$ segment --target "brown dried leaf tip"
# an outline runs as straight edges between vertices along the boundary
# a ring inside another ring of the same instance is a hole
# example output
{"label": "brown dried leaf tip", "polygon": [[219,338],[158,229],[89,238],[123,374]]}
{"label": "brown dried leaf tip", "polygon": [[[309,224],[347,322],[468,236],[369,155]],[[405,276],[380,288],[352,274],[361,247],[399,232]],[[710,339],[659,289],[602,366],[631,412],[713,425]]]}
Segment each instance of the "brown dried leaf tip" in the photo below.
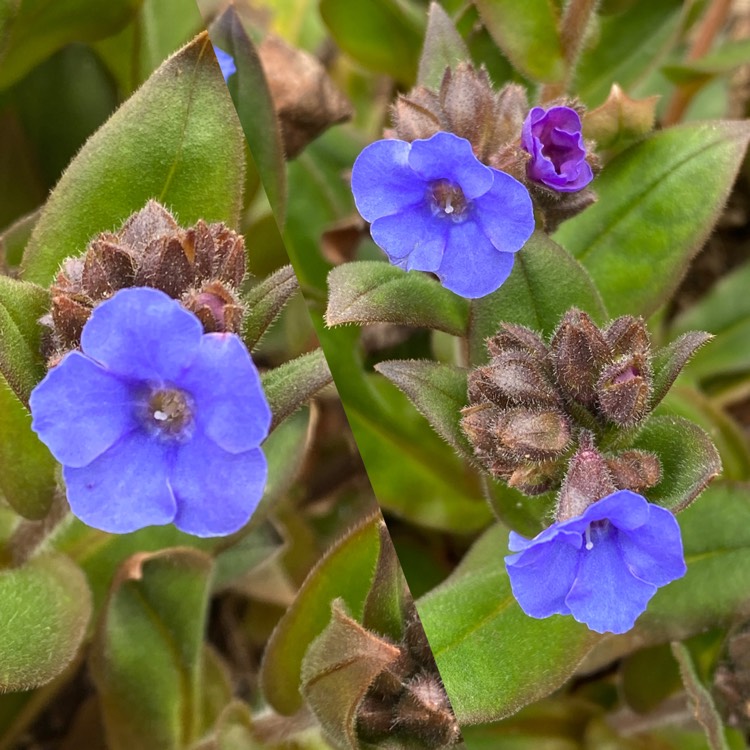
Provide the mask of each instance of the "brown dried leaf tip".
{"label": "brown dried leaf tip", "polygon": [[244,310],[237,291],[245,276],[246,257],[243,237],[222,223],[208,224],[202,220],[192,227],[183,230],[168,210],[152,199],[142,210],[130,216],[116,233],[104,232],[93,239],[82,256],[65,259],[51,288],[51,312],[41,321],[52,328],[52,345],[47,354],[54,360],[70,349],[78,347],[82,330],[94,307],[123,287],[146,286],[162,290],[197,315],[207,332],[240,331]]}
{"label": "brown dried leaf tip", "polygon": [[[628,489],[640,492],[659,483],[662,469],[657,456],[640,450],[622,450],[600,454],[596,448],[612,444],[612,436],[640,425],[664,393],[655,396],[651,342],[643,319],[623,315],[601,330],[586,313],[573,308],[565,314],[548,344],[532,330],[506,322],[488,342],[490,362],[471,371],[468,378],[469,405],[463,409],[462,429],[472,443],[477,460],[488,473],[531,496],[559,489],[571,508],[580,506],[579,495],[587,498],[608,489]],[[661,366],[671,382],[690,356],[673,358]]]}

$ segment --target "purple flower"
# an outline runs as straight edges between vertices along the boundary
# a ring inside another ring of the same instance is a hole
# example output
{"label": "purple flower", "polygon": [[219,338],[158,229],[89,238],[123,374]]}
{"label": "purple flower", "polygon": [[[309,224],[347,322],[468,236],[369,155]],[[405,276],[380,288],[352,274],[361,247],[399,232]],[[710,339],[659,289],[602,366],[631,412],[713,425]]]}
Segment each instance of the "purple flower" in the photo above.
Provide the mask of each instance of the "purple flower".
{"label": "purple flower", "polygon": [[530,110],[523,125],[521,140],[521,145],[532,157],[527,166],[527,176],[532,180],[560,192],[572,192],[579,191],[591,182],[593,175],[591,168],[586,159],[586,151],[581,130],[581,121],[576,111],[568,107],[560,106],[545,110],[537,106]]}
{"label": "purple flower", "polygon": [[232,55],[224,51],[218,47],[214,46],[213,48],[223,76],[225,81],[228,81],[229,77],[237,72],[236,64]]}
{"label": "purple flower", "polygon": [[451,133],[440,132],[427,139],[408,142],[394,139],[380,140],[365,148],[355,162],[352,174],[352,188],[358,211],[371,225],[372,238],[386,253],[391,263],[407,270],[435,272],[445,287],[466,298],[482,297],[498,289],[511,272],[515,253],[525,244],[534,229],[533,207],[527,189],[508,174],[486,166],[477,160],[468,141]]}
{"label": "purple flower", "polygon": [[173,523],[181,530],[199,536],[226,535],[246,524],[263,494],[268,467],[259,446],[268,434],[270,413],[255,366],[241,340],[235,334],[204,333],[199,319],[161,291],[148,288],[131,288],[120,291],[95,308],[82,333],[81,352],[70,352],[53,368],[31,394],[32,427],[62,465],[71,511],[88,526],[123,534],[149,525]]}
{"label": "purple flower", "polygon": [[645,498],[629,490],[620,490],[590,505],[581,516],[557,523],[530,540],[511,532],[509,546],[516,553],[505,558],[513,593],[525,613],[532,617],[543,618],[556,614],[569,614],[596,632],[624,633],[630,629],[658,588],[684,575],[686,571],[679,526],[673,514],[664,508],[648,503]]}

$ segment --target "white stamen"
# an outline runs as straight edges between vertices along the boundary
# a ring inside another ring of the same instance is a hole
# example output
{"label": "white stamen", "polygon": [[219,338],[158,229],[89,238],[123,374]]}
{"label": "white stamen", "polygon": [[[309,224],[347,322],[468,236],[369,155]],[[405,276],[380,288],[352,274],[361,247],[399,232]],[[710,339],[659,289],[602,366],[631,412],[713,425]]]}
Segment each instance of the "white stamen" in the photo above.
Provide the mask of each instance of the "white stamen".
{"label": "white stamen", "polygon": [[586,541],[585,548],[590,551],[594,546],[593,542],[591,538],[590,526],[587,526],[585,532],[585,537]]}
{"label": "white stamen", "polygon": [[159,410],[155,410],[153,414],[153,418],[158,421],[165,421],[168,419],[168,415],[164,412]]}
{"label": "white stamen", "polygon": [[451,203],[451,197],[452,196],[448,195],[444,209],[445,213],[450,215],[454,212],[454,208]]}

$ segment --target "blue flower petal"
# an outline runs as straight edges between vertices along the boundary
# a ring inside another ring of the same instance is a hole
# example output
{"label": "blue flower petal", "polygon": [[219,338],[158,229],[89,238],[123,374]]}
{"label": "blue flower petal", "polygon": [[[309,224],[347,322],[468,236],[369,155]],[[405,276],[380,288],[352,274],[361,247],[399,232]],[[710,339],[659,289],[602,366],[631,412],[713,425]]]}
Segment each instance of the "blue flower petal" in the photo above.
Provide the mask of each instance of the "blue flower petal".
{"label": "blue flower petal", "polygon": [[82,468],[64,467],[63,474],[66,483],[67,495],[73,514],[89,526],[113,533],[128,533],[146,526],[170,523],[174,518],[176,510],[175,499],[168,482],[170,452],[168,444],[158,442],[141,430],[135,430],[122,438],[93,462]]}
{"label": "blue flower petal", "polygon": [[395,215],[382,217],[374,221],[371,226],[372,239],[386,252],[390,261],[411,270],[436,271],[442,261],[444,251],[451,225],[450,220],[442,220],[435,218],[425,202],[407,209]]}
{"label": "blue flower petal", "polygon": [[638,578],[658,586],[663,586],[684,575],[687,569],[685,564],[680,529],[677,520],[669,510],[651,504],[648,524],[633,531],[622,531],[617,535],[623,558],[628,568]]}
{"label": "blue flower petal", "polygon": [[[506,558],[506,566],[514,596],[525,613],[531,617],[543,618],[556,614],[571,614],[565,599],[576,577],[579,561],[579,551],[572,545],[561,539],[560,543],[545,544],[536,549],[524,551],[515,556],[520,559]],[[526,558],[532,558],[530,563]]]}
{"label": "blue flower petal", "polygon": [[198,349],[203,332],[200,320],[165,293],[154,289],[137,287],[119,291],[116,295],[96,307],[84,328],[81,340],[84,353],[102,364],[117,375],[134,379],[161,382],[174,380],[193,359]]}
{"label": "blue flower petal", "polygon": [[649,521],[650,505],[644,497],[629,490],[620,490],[590,505],[580,517],[564,522],[561,526],[574,530],[584,531],[587,526],[594,521],[607,520],[619,529],[626,530],[638,529]]}
{"label": "blue flower petal", "polygon": [[267,466],[265,457],[260,449],[234,454],[224,451],[198,432],[192,441],[179,448],[172,470],[170,482],[177,499],[177,511],[174,521],[177,528],[194,535],[204,537],[230,534],[244,526],[256,508],[263,494],[267,475]]}
{"label": "blue flower petal", "polygon": [[176,379],[175,384],[191,394],[195,403],[195,418],[198,429],[202,431],[222,449],[231,453],[240,453],[258,447],[267,435],[271,420],[271,413],[263,391],[257,370],[246,348],[240,339],[234,334],[211,333],[202,336],[196,356],[188,368]]}
{"label": "blue flower petal", "polygon": [[596,632],[624,633],[632,628],[637,618],[646,608],[648,602],[656,592],[656,586],[641,580],[630,573],[621,554],[615,533],[606,533],[595,540],[593,548],[589,550],[584,549],[579,553],[580,563],[577,576],[565,600],[574,618]]}
{"label": "blue flower petal", "polygon": [[493,177],[493,184],[490,190],[475,201],[475,214],[477,223],[496,249],[503,252],[513,253],[518,251],[529,239],[535,228],[533,205],[527,189],[511,176],[498,170],[492,169]]}
{"label": "blue flower petal", "polygon": [[131,387],[79,352],[70,352],[46,376],[33,391],[30,398],[30,407],[33,415],[32,426],[57,460],[70,467],[83,467],[110,448],[119,438],[136,427]]}
{"label": "blue flower petal", "polygon": [[496,290],[509,276],[513,266],[514,254],[498,251],[483,232],[475,221],[471,219],[452,224],[441,264],[437,271],[438,276],[445,287],[466,298],[476,298],[484,296]]}
{"label": "blue flower petal", "polygon": [[213,48],[223,76],[225,81],[227,81],[229,77],[237,72],[236,65],[233,56],[218,47],[214,46]]}
{"label": "blue flower petal", "polygon": [[366,221],[373,222],[378,218],[394,214],[405,208],[425,201],[428,185],[415,174],[408,164],[408,160],[411,144],[396,139],[387,139],[374,142],[365,148],[360,154],[353,165],[351,183],[355,203],[359,212]]}
{"label": "blue flower petal", "polygon": [[447,132],[438,132],[430,138],[412,142],[408,160],[410,167],[421,177],[428,182],[446,180],[458,184],[467,199],[472,200],[483,195],[491,188],[493,183],[492,170],[477,159],[468,140]]}

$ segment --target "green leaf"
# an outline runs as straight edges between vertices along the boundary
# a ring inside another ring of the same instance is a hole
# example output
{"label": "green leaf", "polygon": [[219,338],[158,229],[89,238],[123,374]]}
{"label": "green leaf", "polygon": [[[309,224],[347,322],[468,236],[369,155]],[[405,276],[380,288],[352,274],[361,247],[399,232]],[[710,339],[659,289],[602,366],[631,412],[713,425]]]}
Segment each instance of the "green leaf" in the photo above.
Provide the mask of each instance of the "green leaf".
{"label": "green leaf", "polygon": [[714,77],[732,72],[736,68],[746,64],[750,58],[750,39],[726,40],[716,49],[693,61],[682,64],[665,65],[661,70],[670,81],[678,84],[695,83],[706,83]]}
{"label": "green leaf", "polygon": [[524,76],[545,83],[561,82],[565,76],[566,68],[558,28],[558,7],[552,0],[530,0],[520,3],[515,0],[474,0],[482,21],[501,50]]}
{"label": "green leaf", "polygon": [[417,5],[412,5],[410,0],[360,0],[355,4],[345,0],[320,0],[320,13],[334,40],[341,49],[365,67],[376,72],[386,73],[408,87],[416,80],[419,54],[424,27],[423,12]]}
{"label": "green leaf", "polygon": [[200,698],[203,634],[208,605],[211,568],[211,558],[197,550],[173,549],[150,554],[135,555],[124,563],[115,579],[105,613],[96,636],[91,658],[91,672],[98,689],[109,747],[115,750],[143,749],[179,750],[195,739],[201,723]]}
{"label": "green leaf", "polygon": [[483,723],[507,717],[522,707],[552,692],[569,677],[591,647],[601,637],[570,617],[555,616],[541,620],[525,616],[513,597],[503,559],[507,552],[508,530],[496,524],[481,537],[451,576],[443,583],[418,601],[417,608],[449,697],[459,723]]}
{"label": "green leaf", "polygon": [[84,637],[91,614],[91,595],[84,576],[80,569],[65,556],[55,554],[34,558],[22,567],[0,570],[0,634],[0,692],[26,690],[47,683],[63,671],[76,654]]}
{"label": "green leaf", "polygon": [[227,80],[228,87],[260,177],[277,221],[280,225],[284,223],[286,192],[286,171],[280,125],[260,59],[243,20],[234,5],[229,5],[214,22],[209,30],[214,44],[234,57],[237,72]]}
{"label": "green leaf", "polygon": [[722,470],[721,460],[715,446],[706,432],[696,425],[681,417],[667,416],[655,416],[648,420],[630,447],[655,453],[661,461],[662,477],[659,483],[645,493],[649,501],[666,507],[676,513],[687,507]]}
{"label": "green leaf", "polygon": [[474,455],[471,445],[460,427],[461,411],[467,404],[467,372],[460,368],[427,360],[392,360],[375,365],[375,369],[387,378],[403,392],[427,419],[438,434],[456,450],[467,459],[472,460]]}
{"label": "green leaf", "polygon": [[285,419],[306,403],[320,390],[332,382],[332,377],[322,350],[317,349],[269,371],[262,375],[263,388],[273,414],[271,431]]}
{"label": "green leaf", "polygon": [[627,150],[610,163],[593,185],[599,196],[599,201],[574,218],[564,222],[556,234],[556,239],[582,262],[596,283],[613,316],[628,314],[649,316],[668,300],[678,285],[695,253],[700,249],[716,221],[729,193],[750,137],[750,123],[729,121],[678,125],[656,134]]}
{"label": "green leaf", "polygon": [[607,320],[607,312],[601,297],[585,269],[561,247],[541,232],[536,232],[516,256],[513,270],[507,281],[494,293],[473,302],[470,329],[470,360],[473,365],[486,361],[485,339],[495,334],[501,322],[510,322],[524,325],[547,336],[551,335],[568,309],[576,307],[591,314],[595,322],[602,324]]}
{"label": "green leaf", "polygon": [[131,19],[141,4],[141,0],[109,0],[103,4],[94,0],[68,0],[64,3],[53,0],[24,0],[17,2],[4,0],[0,6],[0,88],[4,88],[19,79],[34,66],[65,45],[77,41],[92,41],[115,33]]}
{"label": "green leaf", "polygon": [[464,336],[468,328],[469,304],[467,300],[449,291],[434,279],[420,272],[408,272],[384,262],[374,261],[355,261],[340,265],[332,269],[328,277],[329,294],[326,321],[329,326],[351,323],[363,324],[384,323],[423,327],[443,331],[458,336]]}
{"label": "green leaf", "polygon": [[679,642],[673,642],[671,646],[673,654],[679,665],[682,680],[691,702],[694,715],[704,729],[711,750],[729,750],[729,747],[722,722],[713,700],[711,694],[702,683],[699,677],[690,652],[685,645]]}
{"label": "green leaf", "polygon": [[24,258],[23,273],[26,280],[48,285],[64,257],[82,253],[88,241],[98,232],[111,230],[153,198],[169,206],[183,225],[193,224],[200,218],[234,225],[238,219],[243,181],[244,142],[232,104],[205,32],[171,58],[86,142],[53,191],[35,227]]}
{"label": "green leaf", "polygon": [[51,505],[56,485],[55,476],[56,461],[31,429],[31,416],[25,405],[21,403],[4,378],[0,377],[0,467],[0,493],[21,516],[31,520],[37,520],[45,517]]}
{"label": "green leaf", "polygon": [[299,285],[293,269],[290,265],[286,265],[255,285],[246,296],[247,313],[243,325],[243,339],[248,349],[252,350],[259,342],[265,332],[276,319],[285,305],[299,289]]}
{"label": "green leaf", "polygon": [[432,0],[429,8],[427,26],[418,70],[417,83],[424,86],[435,90],[439,89],[446,69],[454,67],[461,61],[471,61],[471,55],[465,43],[455,27],[452,20],[440,4]]}
{"label": "green leaf", "polygon": [[655,407],[664,398],[682,369],[698,349],[710,341],[714,336],[701,331],[691,331],[684,334],[667,346],[659,349],[653,354],[653,389],[651,399],[651,408]]}
{"label": "green leaf", "polygon": [[295,600],[279,622],[268,642],[261,667],[261,680],[265,697],[275,710],[286,715],[294,714],[302,705],[302,698],[299,692],[303,659],[310,643],[323,632],[330,620],[332,601],[342,599],[354,619],[361,618],[364,605],[376,567],[379,552],[381,516],[377,514],[356,528],[324,555],[304,581]]}

